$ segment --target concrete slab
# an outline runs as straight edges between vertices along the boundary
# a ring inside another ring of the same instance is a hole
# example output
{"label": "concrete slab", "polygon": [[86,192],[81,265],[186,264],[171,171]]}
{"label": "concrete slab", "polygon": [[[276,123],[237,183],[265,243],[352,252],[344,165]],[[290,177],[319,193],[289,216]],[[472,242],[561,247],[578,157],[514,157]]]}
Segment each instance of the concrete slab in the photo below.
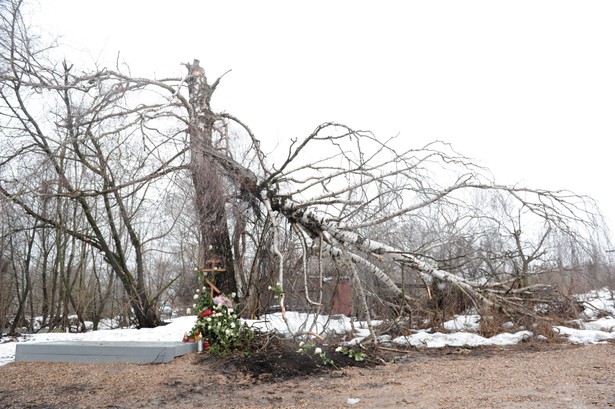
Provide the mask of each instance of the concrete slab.
{"label": "concrete slab", "polygon": [[160,363],[169,362],[178,356],[197,351],[197,343],[169,342],[115,342],[93,341],[69,341],[63,342],[17,343],[16,348],[15,361],[44,362],[112,362],[135,363]]}

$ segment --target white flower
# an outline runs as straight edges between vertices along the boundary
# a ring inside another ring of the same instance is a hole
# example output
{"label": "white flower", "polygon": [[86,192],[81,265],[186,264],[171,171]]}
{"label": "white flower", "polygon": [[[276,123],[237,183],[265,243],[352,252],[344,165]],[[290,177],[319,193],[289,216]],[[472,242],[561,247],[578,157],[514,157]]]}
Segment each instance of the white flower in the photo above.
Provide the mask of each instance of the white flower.
{"label": "white flower", "polygon": [[200,289],[197,289],[196,292],[197,294],[200,293]]}
{"label": "white flower", "polygon": [[188,315],[192,314],[191,313],[191,309],[189,308],[187,308],[186,313]]}
{"label": "white flower", "polygon": [[195,304],[193,304],[193,308],[196,308],[197,305]]}
{"label": "white flower", "polygon": [[194,300],[197,300],[199,297],[198,293],[197,295],[196,293],[193,297]]}
{"label": "white flower", "polygon": [[268,290],[272,290],[272,287],[270,286],[268,286]]}
{"label": "white flower", "polygon": [[231,323],[230,327],[232,328],[230,329],[234,329],[235,327],[235,323]]}
{"label": "white flower", "polygon": [[234,309],[232,308],[228,308],[227,312],[230,314],[231,313],[233,313]]}
{"label": "white flower", "polygon": [[211,321],[211,318],[210,317],[206,317],[206,321],[209,322]]}
{"label": "white flower", "polygon": [[229,329],[228,328],[225,332],[225,333],[227,336],[231,334],[232,331]]}
{"label": "white flower", "polygon": [[299,344],[299,347],[303,347],[305,344],[302,340]]}
{"label": "white flower", "polygon": [[206,287],[204,285],[202,289],[204,291],[206,291]]}
{"label": "white flower", "polygon": [[236,293],[234,291],[232,294],[231,292],[231,297],[234,298],[236,297]]}
{"label": "white flower", "polygon": [[335,351],[337,352],[341,352],[343,351],[343,347],[340,346],[336,348]]}
{"label": "white flower", "polygon": [[315,347],[314,354],[320,354],[322,353],[322,349],[320,347],[317,347],[316,349]]}

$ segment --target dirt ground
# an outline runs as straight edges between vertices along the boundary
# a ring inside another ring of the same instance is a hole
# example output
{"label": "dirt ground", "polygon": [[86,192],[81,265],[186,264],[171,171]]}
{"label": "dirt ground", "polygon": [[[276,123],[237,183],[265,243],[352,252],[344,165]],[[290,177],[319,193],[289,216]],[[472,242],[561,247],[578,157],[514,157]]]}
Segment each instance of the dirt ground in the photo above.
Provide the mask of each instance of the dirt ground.
{"label": "dirt ground", "polygon": [[577,347],[565,344],[526,343],[515,347],[455,348],[432,350],[399,350],[395,348],[368,351],[368,359],[360,363],[324,347],[326,355],[335,359],[335,367],[322,365],[322,361],[309,354],[298,354],[295,347],[276,340],[249,357],[239,356],[224,359],[204,354],[193,354],[178,358],[171,363],[151,365],[118,364],[13,363],[0,367],[0,407],[15,408],[176,408],[199,407],[238,408],[575,408],[602,408],[615,407],[615,344]]}

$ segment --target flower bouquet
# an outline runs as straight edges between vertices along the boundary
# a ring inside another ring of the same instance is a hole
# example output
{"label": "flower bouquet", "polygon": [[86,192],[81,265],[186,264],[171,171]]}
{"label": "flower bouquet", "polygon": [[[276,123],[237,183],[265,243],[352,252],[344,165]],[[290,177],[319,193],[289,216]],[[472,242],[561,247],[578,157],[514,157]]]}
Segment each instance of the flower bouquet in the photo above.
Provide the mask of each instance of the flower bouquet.
{"label": "flower bouquet", "polygon": [[[197,316],[197,320],[188,337],[188,342],[191,334],[197,342],[202,342],[202,349],[207,351],[214,352],[224,355],[234,350],[247,348],[250,342],[253,338],[253,333],[245,324],[241,322],[234,309],[235,305],[233,300],[236,296],[235,292],[229,296],[222,294],[212,297],[212,291],[205,286],[201,290],[199,289],[194,296],[195,302],[193,306],[194,312]],[[188,313],[193,312],[189,310]]]}

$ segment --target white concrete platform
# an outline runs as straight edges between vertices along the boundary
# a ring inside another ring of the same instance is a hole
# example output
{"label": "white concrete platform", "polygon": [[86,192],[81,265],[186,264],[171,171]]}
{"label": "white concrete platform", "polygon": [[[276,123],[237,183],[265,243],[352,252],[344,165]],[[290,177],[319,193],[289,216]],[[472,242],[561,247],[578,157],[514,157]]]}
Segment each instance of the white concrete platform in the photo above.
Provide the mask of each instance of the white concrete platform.
{"label": "white concrete platform", "polygon": [[106,362],[139,363],[144,364],[169,362],[178,356],[197,351],[197,343],[169,342],[114,342],[92,341],[72,341],[65,342],[17,343],[16,348],[15,361],[36,362]]}

